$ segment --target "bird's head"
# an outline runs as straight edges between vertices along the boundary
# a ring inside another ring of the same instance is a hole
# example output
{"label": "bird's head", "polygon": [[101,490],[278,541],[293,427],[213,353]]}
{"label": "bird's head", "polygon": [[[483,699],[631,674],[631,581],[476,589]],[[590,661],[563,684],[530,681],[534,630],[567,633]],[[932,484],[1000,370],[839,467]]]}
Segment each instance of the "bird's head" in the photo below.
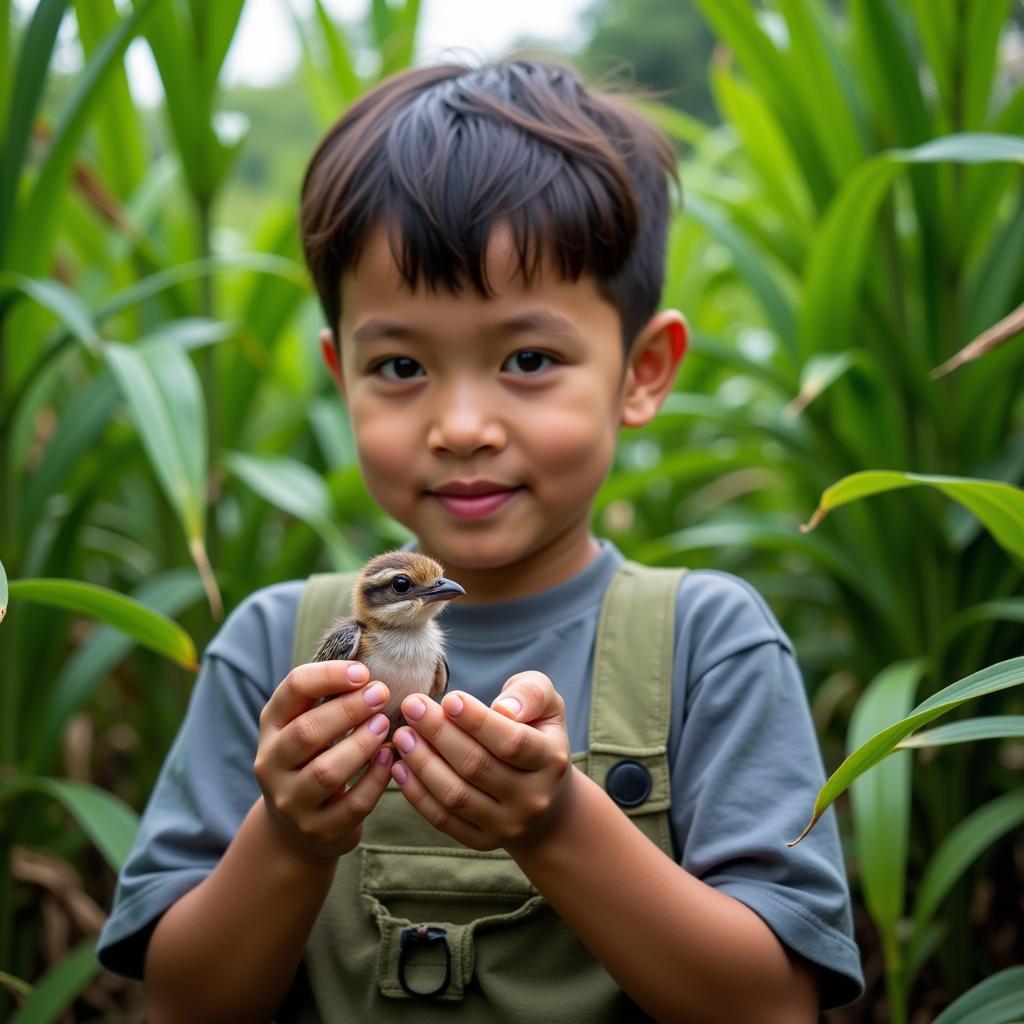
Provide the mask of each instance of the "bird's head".
{"label": "bird's head", "polygon": [[392,628],[399,627],[414,628],[423,624],[439,612],[448,601],[466,593],[459,584],[445,577],[442,566],[432,558],[416,552],[392,551],[375,557],[366,564],[355,586],[353,597],[353,612],[356,618],[364,622]]}

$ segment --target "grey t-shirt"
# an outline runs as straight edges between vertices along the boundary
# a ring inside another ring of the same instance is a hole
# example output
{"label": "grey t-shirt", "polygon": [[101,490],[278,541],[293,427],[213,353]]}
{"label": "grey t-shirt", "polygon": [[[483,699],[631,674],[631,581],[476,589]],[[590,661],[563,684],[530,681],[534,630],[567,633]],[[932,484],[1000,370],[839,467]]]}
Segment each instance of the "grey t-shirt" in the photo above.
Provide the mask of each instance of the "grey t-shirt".
{"label": "grey t-shirt", "polygon": [[[851,910],[835,820],[831,809],[800,846],[786,848],[805,824],[825,775],[793,646],[758,592],[738,576],[711,570],[695,570],[684,575],[678,594],[669,744],[672,839],[681,867],[754,909],[784,944],[817,967],[823,1009],[855,1000],[864,988],[858,951],[852,939]],[[99,958],[106,968],[139,979],[149,938],[163,911],[211,873],[260,791],[253,774],[260,710],[289,670],[294,623],[303,582],[295,581],[265,587],[238,605],[207,648],[185,719],[163,766],[117,886],[113,909],[99,939]],[[440,620],[445,630],[452,689],[465,690],[489,705],[508,677],[527,668],[546,672],[564,699],[572,750],[586,750],[594,643],[601,600],[623,556],[604,541],[599,556],[578,575],[543,593],[495,605],[449,605]]]}

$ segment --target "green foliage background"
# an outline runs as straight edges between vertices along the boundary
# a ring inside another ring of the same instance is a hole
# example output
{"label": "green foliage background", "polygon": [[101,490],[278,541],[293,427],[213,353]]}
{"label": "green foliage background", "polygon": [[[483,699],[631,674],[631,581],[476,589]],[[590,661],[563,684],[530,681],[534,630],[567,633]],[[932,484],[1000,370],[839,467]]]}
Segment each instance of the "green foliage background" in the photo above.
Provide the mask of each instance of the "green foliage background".
{"label": "green foliage background", "polygon": [[[635,559],[737,571],[762,590],[795,642],[829,770],[857,751],[831,783],[847,848],[869,995],[835,1021],[987,1012],[991,1021],[1020,1019],[1024,861],[1020,682],[1024,680],[1024,348],[1017,339],[1024,295],[1024,100],[1019,5],[1006,0],[701,1],[689,6],[644,0],[643,14],[608,0],[595,6],[580,63],[596,75],[622,56],[634,63],[638,83],[666,93],[646,107],[679,144],[686,205],[672,225],[665,304],[685,310],[695,335],[675,393],[651,428],[624,435],[615,468],[598,499],[595,526]],[[245,0],[40,1],[18,26],[9,0],[0,0],[0,558],[0,607],[10,604],[0,632],[0,993],[24,1020],[137,1015],[138,988],[99,974],[92,944],[141,809],[185,708],[196,659],[225,613],[260,585],[354,564],[404,535],[375,508],[361,482],[346,421],[316,351],[319,312],[300,261],[295,221],[300,173],[317,137],[361,90],[413,60],[419,3],[373,0],[359,25],[335,25],[320,4],[298,24],[304,51],[296,77],[272,90],[222,90],[217,82]],[[154,113],[133,103],[122,55],[134,35],[151,47],[170,102]],[[68,78],[52,72],[53,40],[65,15],[82,43],[85,69]],[[986,354],[940,377],[932,371],[999,323]],[[945,725],[912,735],[926,708],[949,711]],[[827,519],[802,532],[823,495]]]}

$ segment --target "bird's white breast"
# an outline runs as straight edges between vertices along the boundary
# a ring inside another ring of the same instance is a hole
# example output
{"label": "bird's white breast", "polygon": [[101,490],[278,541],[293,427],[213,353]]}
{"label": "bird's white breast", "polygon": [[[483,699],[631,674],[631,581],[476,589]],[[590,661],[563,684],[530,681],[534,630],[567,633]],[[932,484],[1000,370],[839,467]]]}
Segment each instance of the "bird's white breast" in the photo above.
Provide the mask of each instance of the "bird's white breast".
{"label": "bird's white breast", "polygon": [[364,660],[372,679],[378,679],[386,683],[392,692],[392,705],[412,692],[429,693],[433,685],[438,661],[443,655],[442,633],[435,623],[429,622],[419,629],[394,629],[382,630],[377,633],[373,649]]}

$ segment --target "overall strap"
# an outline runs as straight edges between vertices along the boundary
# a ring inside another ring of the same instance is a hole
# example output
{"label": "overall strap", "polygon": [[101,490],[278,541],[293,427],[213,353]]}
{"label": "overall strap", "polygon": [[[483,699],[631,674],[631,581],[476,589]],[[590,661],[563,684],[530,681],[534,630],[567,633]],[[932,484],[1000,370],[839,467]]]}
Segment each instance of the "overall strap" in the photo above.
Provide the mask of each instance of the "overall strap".
{"label": "overall strap", "polygon": [[667,853],[672,853],[668,813],[671,803],[667,746],[671,709],[675,621],[677,593],[685,568],[652,568],[626,560],[612,580],[605,595],[599,620],[595,647],[586,773],[605,788],[627,815]]}
{"label": "overall strap", "polygon": [[303,588],[295,623],[292,648],[292,667],[309,662],[313,657],[325,632],[335,619],[350,614],[353,588],[358,577],[358,572],[332,572],[310,575]]}

